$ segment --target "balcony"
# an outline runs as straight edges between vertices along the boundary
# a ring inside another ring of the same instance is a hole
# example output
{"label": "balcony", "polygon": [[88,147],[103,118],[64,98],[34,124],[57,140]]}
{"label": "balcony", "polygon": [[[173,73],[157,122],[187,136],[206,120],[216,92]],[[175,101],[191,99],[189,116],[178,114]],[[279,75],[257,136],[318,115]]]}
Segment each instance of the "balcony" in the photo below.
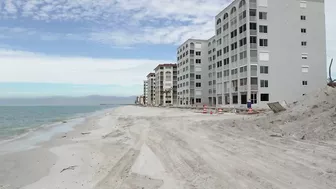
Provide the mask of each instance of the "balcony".
{"label": "balcony", "polygon": [[238,66],[238,62],[233,62],[232,64],[231,62],[232,68],[237,68]]}
{"label": "balcony", "polygon": [[250,62],[253,63],[258,63],[258,58],[256,57],[250,57]]}
{"label": "balcony", "polygon": [[242,19],[238,22],[241,24],[248,22],[247,21],[246,17]]}
{"label": "balcony", "polygon": [[237,54],[237,49],[235,49],[231,51],[231,54]]}
{"label": "balcony", "polygon": [[250,16],[250,21],[257,21],[257,17],[255,16]]}
{"label": "balcony", "polygon": [[247,65],[247,59],[245,58],[246,59],[239,60],[239,66]]}
{"label": "balcony", "polygon": [[194,54],[190,54],[191,59],[192,58],[196,56]]}
{"label": "balcony", "polygon": [[247,36],[246,33],[247,32],[242,32],[244,33],[240,33],[239,36],[241,39],[245,38]]}
{"label": "balcony", "polygon": [[250,48],[253,49],[257,49],[257,43],[250,43]]}
{"label": "balcony", "polygon": [[238,78],[238,74],[233,74],[235,75],[231,75],[231,79],[233,80]]}
{"label": "balcony", "polygon": [[246,78],[247,76],[247,72],[243,72],[239,74],[240,78]]}
{"label": "balcony", "polygon": [[257,30],[250,30],[250,35],[252,35],[256,36],[257,34]]}
{"label": "balcony", "polygon": [[258,85],[251,85],[251,91],[258,91]]}
{"label": "balcony", "polygon": [[226,77],[223,77],[224,82],[225,81],[229,81],[230,80],[229,76],[224,76]]}
{"label": "balcony", "polygon": [[228,65],[224,65],[223,68],[225,70],[229,69],[230,66]]}
{"label": "balcony", "polygon": [[232,89],[232,93],[237,92],[238,92],[238,87],[232,87],[231,91]]}
{"label": "balcony", "polygon": [[247,91],[247,85],[243,85],[245,86],[240,86],[239,89],[240,92],[244,92]]}
{"label": "balcony", "polygon": [[242,51],[246,51],[247,49],[247,45],[245,45],[241,47],[240,48],[241,53]]}
{"label": "balcony", "polygon": [[257,3],[255,2],[251,2],[250,3],[249,2],[250,8],[255,9],[257,8]]}
{"label": "balcony", "polygon": [[238,39],[238,37],[236,36],[232,38],[231,37],[231,42],[236,42]]}

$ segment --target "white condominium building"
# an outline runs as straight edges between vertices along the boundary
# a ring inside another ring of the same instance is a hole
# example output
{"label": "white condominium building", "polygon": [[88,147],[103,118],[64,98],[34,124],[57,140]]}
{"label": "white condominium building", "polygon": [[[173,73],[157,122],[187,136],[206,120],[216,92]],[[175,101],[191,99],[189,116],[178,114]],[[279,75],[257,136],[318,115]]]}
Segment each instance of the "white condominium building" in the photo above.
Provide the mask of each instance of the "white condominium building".
{"label": "white condominium building", "polygon": [[155,105],[155,73],[149,73],[147,76],[147,98],[146,96],[147,101],[146,105],[151,105],[151,106]]}
{"label": "white condominium building", "polygon": [[318,0],[235,0],[227,7],[216,16],[216,34],[215,38],[216,42],[216,60],[212,59],[215,63],[216,75],[216,94],[218,106],[246,104],[249,99],[254,104],[265,106],[267,102],[275,101],[294,101],[307,93],[326,85],[326,47],[324,1]]}
{"label": "white condominium building", "polygon": [[189,39],[179,47],[178,46],[177,53],[177,95],[178,93],[177,101],[179,106],[197,105],[201,105],[206,99],[204,89],[204,76],[202,75],[205,71],[203,67],[207,61],[207,40]]}
{"label": "white condominium building", "polygon": [[176,64],[160,64],[154,69],[155,71],[155,105],[166,106],[168,106],[176,104],[177,98],[177,68]]}

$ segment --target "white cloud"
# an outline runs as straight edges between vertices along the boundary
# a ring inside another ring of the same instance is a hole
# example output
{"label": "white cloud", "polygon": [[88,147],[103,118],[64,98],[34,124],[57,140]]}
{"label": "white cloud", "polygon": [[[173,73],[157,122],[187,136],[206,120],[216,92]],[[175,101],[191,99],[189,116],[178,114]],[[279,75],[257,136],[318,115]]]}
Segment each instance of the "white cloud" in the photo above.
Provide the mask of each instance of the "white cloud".
{"label": "white cloud", "polygon": [[131,59],[98,59],[83,57],[66,57],[48,56],[41,54],[26,52],[0,49],[0,60],[1,64],[0,75],[0,82],[34,82],[59,83],[82,84],[103,84],[125,86],[129,86],[139,84],[144,80],[146,75],[156,67],[160,63],[166,63],[170,61],[159,60]]}

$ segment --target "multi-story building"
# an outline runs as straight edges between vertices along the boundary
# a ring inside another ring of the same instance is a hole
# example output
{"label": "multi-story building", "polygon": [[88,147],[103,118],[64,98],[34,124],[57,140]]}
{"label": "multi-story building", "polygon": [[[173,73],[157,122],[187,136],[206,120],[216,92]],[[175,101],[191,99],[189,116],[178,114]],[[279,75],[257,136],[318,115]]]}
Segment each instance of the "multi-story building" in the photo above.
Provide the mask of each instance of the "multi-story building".
{"label": "multi-story building", "polygon": [[155,73],[149,73],[147,76],[147,98],[146,96],[147,101],[146,105],[151,105],[151,106],[155,105]]}
{"label": "multi-story building", "polygon": [[147,102],[148,92],[148,81],[146,80],[144,80],[143,89],[144,97],[143,101],[144,99],[144,104],[146,104],[147,106],[148,100]]}
{"label": "multi-story building", "polygon": [[205,89],[204,94],[208,94],[206,96],[208,97],[206,103],[207,105],[212,106],[216,106],[216,96],[217,98],[216,89],[216,78],[217,80],[216,71],[216,36],[214,36],[208,40],[208,50],[207,55],[208,57],[207,64],[203,64],[205,65],[204,70],[204,76],[205,80],[204,89]]}
{"label": "multi-story building", "polygon": [[176,64],[160,64],[154,69],[155,71],[155,104],[161,106],[165,106],[172,105],[176,104],[177,100],[177,68]]}
{"label": "multi-story building", "polygon": [[207,40],[189,39],[177,48],[177,69],[178,77],[177,82],[178,90],[177,88],[178,98],[178,106],[191,105],[199,105],[204,103],[207,99],[205,95],[204,89],[205,81],[205,76],[203,75],[205,70],[204,66],[207,62],[208,42]]}
{"label": "multi-story building", "polygon": [[254,104],[264,106],[271,101],[295,101],[303,95],[324,86],[326,82],[326,48],[324,0],[235,0],[216,16],[216,34],[215,38],[216,42],[216,59],[211,61],[215,63],[216,71],[216,97],[210,96],[208,97],[216,98],[218,106],[246,104],[249,99]]}

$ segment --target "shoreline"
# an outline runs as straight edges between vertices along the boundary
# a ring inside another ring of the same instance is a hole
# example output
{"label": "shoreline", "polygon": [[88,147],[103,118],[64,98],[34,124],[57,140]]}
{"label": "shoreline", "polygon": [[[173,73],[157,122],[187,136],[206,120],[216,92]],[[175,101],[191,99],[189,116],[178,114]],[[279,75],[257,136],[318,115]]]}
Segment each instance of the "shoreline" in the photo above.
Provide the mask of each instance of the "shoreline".
{"label": "shoreline", "polygon": [[0,145],[1,145],[15,141],[23,138],[28,137],[36,132],[43,131],[57,127],[69,124],[70,123],[77,125],[75,124],[80,124],[81,121],[78,120],[85,119],[96,114],[102,114],[106,111],[108,111],[111,109],[119,107],[120,106],[115,106],[117,107],[113,107],[104,109],[96,110],[92,112],[82,113],[77,113],[61,119],[62,118],[54,118],[60,120],[56,121],[51,121],[47,123],[40,125],[37,124],[26,129],[25,132],[17,135],[12,135],[7,137],[1,138],[0,139]]}

